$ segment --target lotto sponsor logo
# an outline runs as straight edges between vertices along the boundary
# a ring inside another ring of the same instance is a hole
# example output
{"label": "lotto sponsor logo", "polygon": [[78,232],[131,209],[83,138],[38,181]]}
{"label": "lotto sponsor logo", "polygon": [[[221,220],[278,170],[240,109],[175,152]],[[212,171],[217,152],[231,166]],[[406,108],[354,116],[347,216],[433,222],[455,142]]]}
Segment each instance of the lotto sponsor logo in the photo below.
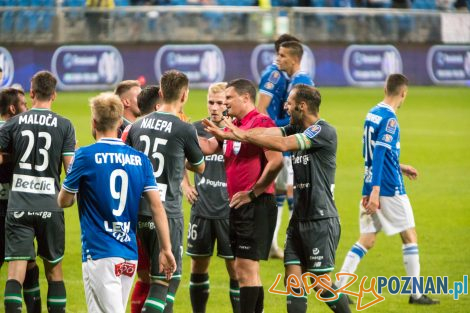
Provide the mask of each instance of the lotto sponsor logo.
{"label": "lotto sponsor logo", "polygon": [[39,194],[48,194],[53,195],[56,193],[54,184],[55,184],[54,178],[46,177],[38,177],[27,175],[14,174],[12,182],[12,191]]}
{"label": "lotto sponsor logo", "polygon": [[204,44],[200,45],[165,45],[161,47],[155,55],[154,66],[155,74],[158,80],[159,80],[163,73],[171,69],[175,69],[185,73],[188,77],[192,87],[207,88],[210,84],[224,80],[225,74],[225,61],[223,53],[217,46],[210,44]]}
{"label": "lotto sponsor logo", "polygon": [[3,73],[3,77],[0,81],[0,87],[5,87],[10,86],[13,80],[14,76],[14,62],[12,57],[10,53],[6,48],[2,47],[0,47],[0,68],[2,68]]}
{"label": "lotto sponsor logo", "polygon": [[108,89],[122,80],[124,72],[123,61],[121,54],[115,47],[106,45],[89,45],[79,46],[71,45],[69,46],[60,46],[54,53],[51,63],[51,70],[58,79],[58,87],[65,90]]}
{"label": "lotto sponsor logo", "polygon": [[402,61],[399,51],[394,46],[388,45],[351,45],[346,50],[343,57],[343,69],[347,80],[349,84],[359,86],[383,86],[387,76],[393,73],[401,73],[403,68]]}
{"label": "lotto sponsor logo", "polygon": [[[250,62],[251,72],[256,82],[259,83],[263,72],[268,66],[272,64],[275,59],[275,49],[274,44],[261,44],[256,46],[253,50],[251,54],[251,58]],[[315,58],[313,53],[311,49],[306,45],[302,45],[304,53],[301,62],[301,70],[305,72],[314,80],[316,67],[315,62]],[[271,82],[276,83],[270,79]]]}
{"label": "lotto sponsor logo", "polygon": [[430,79],[436,84],[459,84],[466,85],[470,84],[470,46],[457,46],[437,45],[430,48],[427,55],[427,69]]}

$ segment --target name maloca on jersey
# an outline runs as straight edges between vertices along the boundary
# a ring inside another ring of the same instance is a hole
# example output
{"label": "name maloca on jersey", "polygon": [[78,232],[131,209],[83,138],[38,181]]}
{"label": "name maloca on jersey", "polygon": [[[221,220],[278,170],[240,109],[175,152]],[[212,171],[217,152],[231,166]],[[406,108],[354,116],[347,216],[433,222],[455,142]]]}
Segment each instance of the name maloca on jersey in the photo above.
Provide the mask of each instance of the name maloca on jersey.
{"label": "name maloca on jersey", "polygon": [[28,124],[43,125],[51,127],[57,127],[57,117],[56,117],[51,114],[46,115],[42,114],[24,114],[26,115],[21,115],[19,118],[19,124]]}
{"label": "name maloca on jersey", "polygon": [[139,128],[152,129],[169,133],[171,133],[172,126],[172,122],[170,121],[163,120],[152,118],[144,118]]}

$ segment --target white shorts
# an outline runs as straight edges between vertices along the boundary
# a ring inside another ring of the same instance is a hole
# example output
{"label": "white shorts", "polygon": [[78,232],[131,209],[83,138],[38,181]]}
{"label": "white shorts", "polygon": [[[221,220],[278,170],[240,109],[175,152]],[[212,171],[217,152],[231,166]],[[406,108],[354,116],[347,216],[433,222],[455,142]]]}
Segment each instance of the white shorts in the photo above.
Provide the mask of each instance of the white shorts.
{"label": "white shorts", "polygon": [[409,199],[407,195],[397,195],[399,196],[387,197],[380,196],[379,200],[380,204],[380,209],[374,214],[370,215],[366,214],[365,208],[363,206],[361,200],[360,205],[360,234],[369,233],[376,233],[383,230],[385,234],[390,236],[415,227],[415,223],[412,208]]}
{"label": "white shorts", "polygon": [[287,190],[287,186],[291,185],[292,187],[293,183],[293,175],[294,177],[292,163],[290,156],[284,156],[283,159],[283,166],[281,170],[276,178],[275,182],[275,186],[276,190],[282,191],[286,191]]}
{"label": "white shorts", "polygon": [[88,260],[82,263],[82,267],[84,286],[88,312],[99,313],[106,313],[110,312],[117,313],[125,313],[129,294],[132,287],[137,265],[136,259],[131,261],[116,257],[112,257],[95,260]]}

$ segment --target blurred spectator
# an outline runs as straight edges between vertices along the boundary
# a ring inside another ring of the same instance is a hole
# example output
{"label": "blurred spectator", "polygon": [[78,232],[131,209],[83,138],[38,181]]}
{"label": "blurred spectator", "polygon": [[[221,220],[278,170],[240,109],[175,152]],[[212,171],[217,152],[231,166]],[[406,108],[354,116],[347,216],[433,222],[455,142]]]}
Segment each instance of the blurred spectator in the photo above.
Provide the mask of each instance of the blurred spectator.
{"label": "blurred spectator", "polygon": [[88,25],[89,33],[89,38],[93,41],[103,39],[108,29],[107,24],[107,19],[110,13],[104,12],[96,11],[96,9],[112,9],[116,6],[114,0],[86,0],[86,5],[87,9],[91,9],[92,11],[87,10],[85,14]]}
{"label": "blurred spectator", "polygon": [[313,4],[311,0],[298,0],[298,6],[303,7],[309,7]]}
{"label": "blurred spectator", "polygon": [[370,8],[382,8],[389,7],[391,3],[391,0],[367,0],[366,2],[366,6]]}
{"label": "blurred spectator", "polygon": [[468,11],[469,7],[467,3],[470,0],[456,0],[454,4],[454,6],[457,11],[461,11],[466,12]]}
{"label": "blurred spectator", "polygon": [[406,9],[411,8],[411,0],[392,0],[392,8],[401,9]]}

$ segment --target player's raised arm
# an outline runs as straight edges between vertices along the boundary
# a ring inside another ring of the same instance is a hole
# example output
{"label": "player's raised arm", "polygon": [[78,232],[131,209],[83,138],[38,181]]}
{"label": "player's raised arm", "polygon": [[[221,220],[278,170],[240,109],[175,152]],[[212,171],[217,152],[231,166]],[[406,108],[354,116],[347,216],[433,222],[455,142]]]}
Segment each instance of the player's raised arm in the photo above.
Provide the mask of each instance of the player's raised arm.
{"label": "player's raised arm", "polygon": [[267,109],[270,104],[272,99],[272,95],[269,95],[265,93],[261,93],[260,91],[259,96],[257,108],[260,113],[267,115],[269,115],[267,111]]}

